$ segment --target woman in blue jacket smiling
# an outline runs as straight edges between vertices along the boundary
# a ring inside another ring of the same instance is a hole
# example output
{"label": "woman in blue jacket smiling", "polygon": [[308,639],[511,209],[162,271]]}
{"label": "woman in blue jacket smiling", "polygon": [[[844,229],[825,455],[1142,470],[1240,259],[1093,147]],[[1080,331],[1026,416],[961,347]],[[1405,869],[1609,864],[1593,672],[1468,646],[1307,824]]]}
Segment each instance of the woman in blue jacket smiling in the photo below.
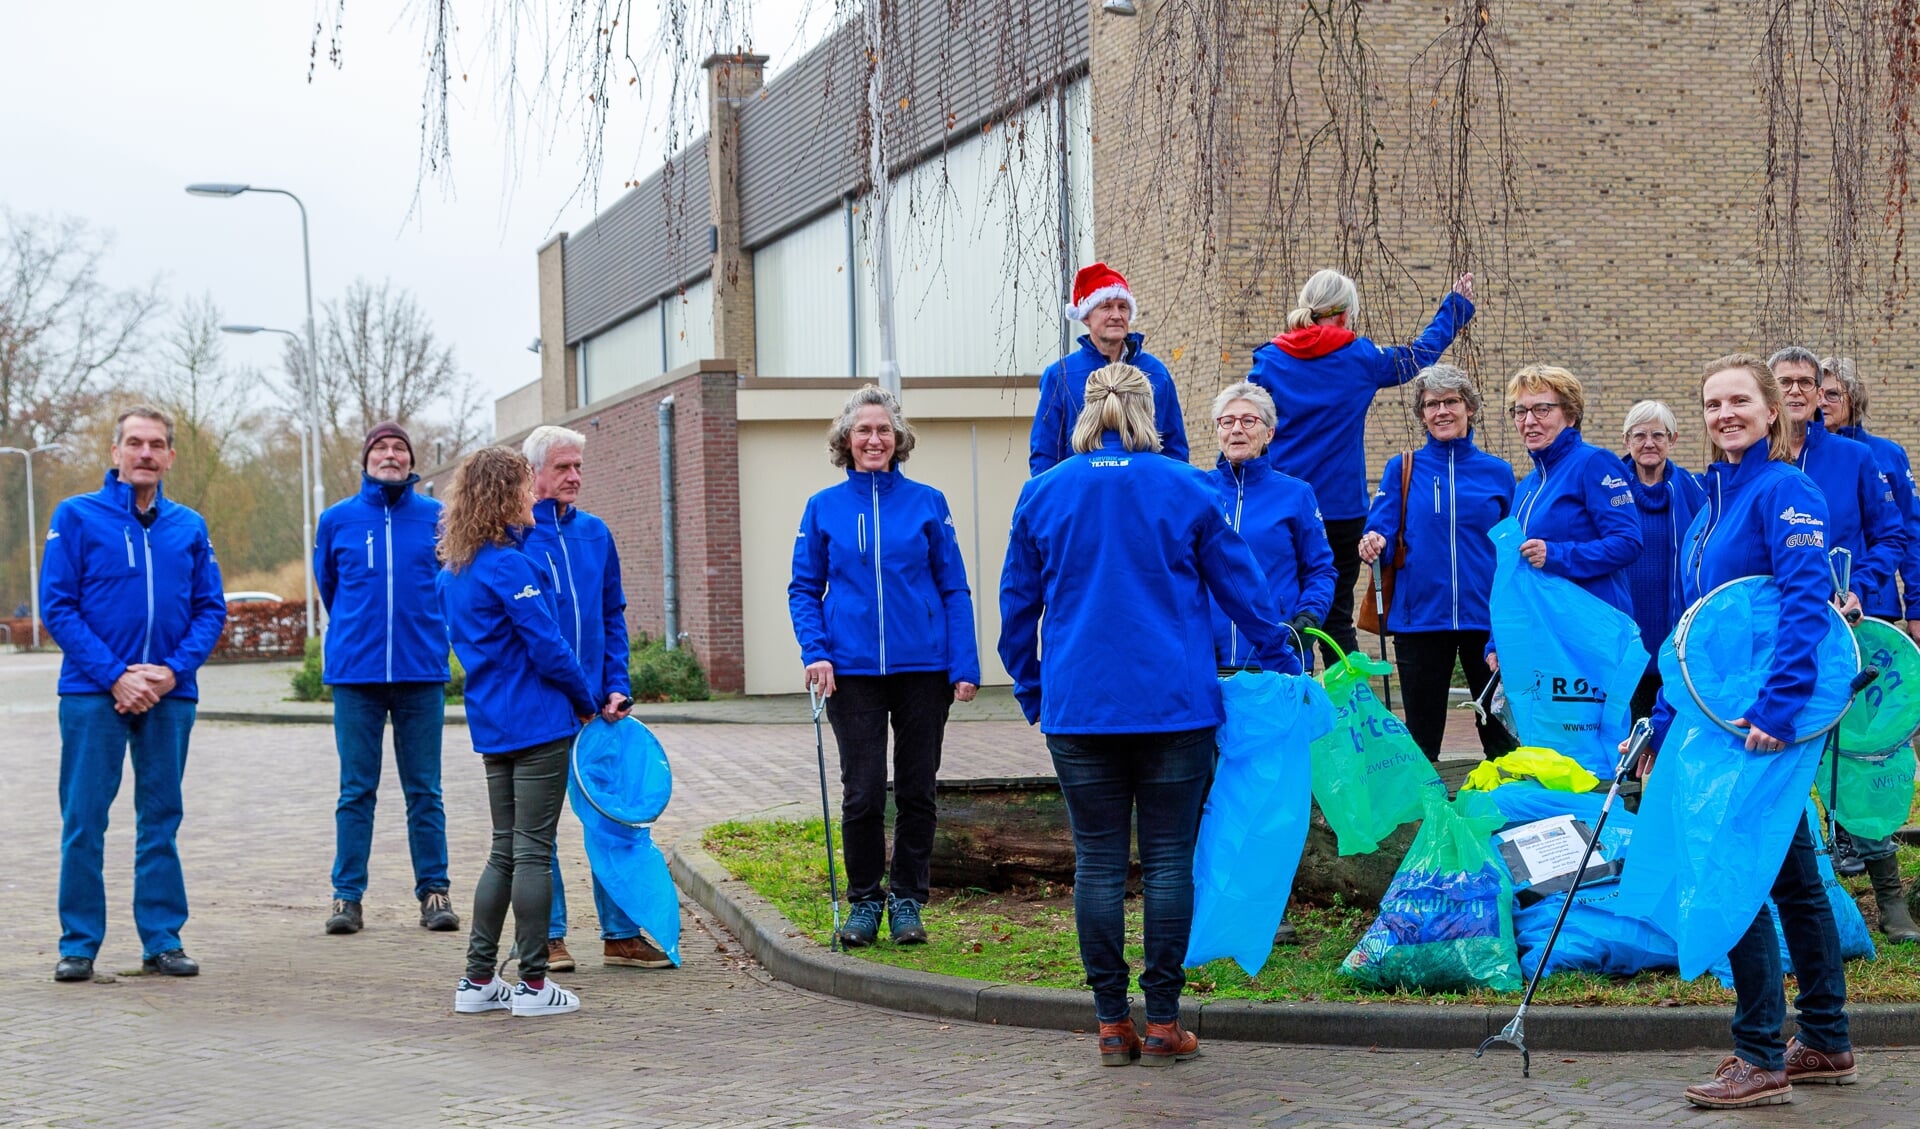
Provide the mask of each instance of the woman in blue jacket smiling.
{"label": "woman in blue jacket smiling", "polygon": [[[1562,367],[1537,364],[1520,369],[1507,386],[1508,408],[1535,467],[1519,486],[1514,512],[1526,537],[1518,550],[1530,566],[1567,579],[1630,616],[1633,608],[1624,569],[1643,549],[1642,533],[1631,486],[1617,455],[1583,440],[1580,429],[1585,407],[1584,389],[1578,378]],[[1487,654],[1493,670],[1498,670],[1497,653]]]}
{"label": "woman in blue jacket smiling", "polygon": [[[1732,724],[1747,727],[1746,749],[1757,755],[1776,755],[1796,741],[1793,719],[1812,694],[1814,652],[1827,627],[1825,605],[1831,593],[1826,558],[1827,505],[1816,485],[1794,467],[1781,387],[1763,361],[1735,353],[1708,364],[1700,391],[1710,451],[1718,457],[1703,477],[1709,505],[1696,516],[1683,545],[1683,591],[1689,603],[1732,579],[1770,575],[1783,593],[1771,668],[1754,703]],[[1798,1035],[1783,1047],[1780,1034],[1785,1016],[1782,965],[1770,913],[1762,905],[1749,930],[1729,953],[1737,999],[1732,1025],[1735,1054],[1722,1062],[1713,1080],[1687,1088],[1688,1101],[1707,1108],[1737,1108],[1790,1101],[1791,1081],[1845,1083],[1855,1078],[1845,1006],[1845,981],[1836,928],[1805,820],[1801,820],[1771,891],[1798,981]],[[1655,712],[1656,748],[1673,718],[1663,692]]]}
{"label": "woman in blue jacket smiling", "polygon": [[[492,826],[491,851],[476,888],[466,972],[456,988],[455,1011],[465,1013],[509,1009],[517,1016],[569,1012],[579,1009],[578,996],[548,981],[547,954],[552,888],[550,861],[568,773],[570,748],[581,721],[596,712],[595,696],[558,623],[552,578],[520,549],[533,519],[533,471],[521,453],[494,445],[473,453],[455,476],[443,513],[438,555],[445,567],[439,577],[439,598],[454,650],[466,671],[465,709],[474,749],[484,759]],[[521,983],[511,990],[495,973],[499,936],[511,902]]]}
{"label": "woman in blue jacket smiling", "polygon": [[[1515,481],[1511,464],[1476,447],[1472,428],[1483,401],[1468,374],[1453,365],[1440,364],[1423,368],[1412,383],[1413,409],[1429,438],[1412,456],[1412,471],[1406,495],[1402,496],[1403,454],[1389,458],[1358,549],[1362,560],[1392,559],[1396,535],[1405,541],[1407,556],[1397,575],[1386,622],[1394,638],[1409,731],[1430,761],[1438,761],[1445,730],[1449,687],[1457,658],[1476,699],[1492,677],[1485,658],[1490,626],[1488,602],[1494,569],[1494,549],[1487,532],[1512,511]],[[1478,733],[1485,756],[1502,756],[1515,746],[1499,725],[1479,724]]]}
{"label": "woman in blue jacket smiling", "polygon": [[[1216,468],[1209,476],[1219,494],[1229,521],[1247,542],[1266,573],[1276,603],[1296,633],[1319,626],[1329,612],[1336,570],[1315,497],[1307,483],[1272,468],[1267,453],[1275,417],[1274,402],[1264,389],[1245,381],[1224,389],[1215,399],[1214,414],[1221,451]],[[1216,602],[1212,610],[1216,660],[1222,670],[1252,666],[1252,646]]]}
{"label": "woman in blue jacket smiling", "polygon": [[[1090,375],[1072,444],[1076,455],[1024,485],[1014,513],[1002,578],[1000,652],[1026,717],[1044,732],[1068,810],[1076,853],[1074,901],[1081,953],[1100,1023],[1099,1050],[1104,1065],[1166,1065],[1197,1052],[1197,1039],[1177,1023],[1194,897],[1193,858],[1200,813],[1215,759],[1215,729],[1224,720],[1209,620],[1209,593],[1239,626],[1264,669],[1294,674],[1300,670],[1265,575],[1245,542],[1223,516],[1218,495],[1199,469],[1159,456],[1151,387],[1141,370],[1115,363]],[[1146,1040],[1138,1040],[1130,1017],[1123,903],[1135,807],[1144,889]]]}
{"label": "woman in blue jacket smiling", "polygon": [[[823,696],[842,762],[844,844],[850,911],[839,938],[850,947],[869,945],[877,939],[883,905],[894,943],[915,944],[927,940],[920,912],[929,896],[931,854],[936,824],[935,790],[945,724],[953,700],[972,701],[980,678],[971,596],[951,514],[940,490],[907,479],[899,468],[915,447],[915,435],[892,394],[870,384],[853,395],[829,429],[827,446],[834,465],[846,469],[846,481],[815,494],[807,503],[796,538],[789,591],[790,616],[803,655],[807,685]],[[885,903],[880,882],[888,865],[885,820],[888,720],[893,728],[896,824]]]}

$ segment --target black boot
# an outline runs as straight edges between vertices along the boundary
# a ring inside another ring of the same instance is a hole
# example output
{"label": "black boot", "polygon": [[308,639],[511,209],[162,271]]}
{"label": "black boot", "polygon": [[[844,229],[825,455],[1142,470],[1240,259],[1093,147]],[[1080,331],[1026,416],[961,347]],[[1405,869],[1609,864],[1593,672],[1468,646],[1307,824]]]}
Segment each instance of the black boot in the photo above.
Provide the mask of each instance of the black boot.
{"label": "black boot", "polygon": [[1879,913],[1880,929],[1888,941],[1897,944],[1920,943],[1920,932],[1909,913],[1903,883],[1898,870],[1898,861],[1895,855],[1868,861],[1864,866],[1871,879]]}
{"label": "black boot", "polygon": [[1832,861],[1837,874],[1843,877],[1857,877],[1867,872],[1867,866],[1858,856],[1852,838],[1844,828],[1836,826],[1831,851]]}

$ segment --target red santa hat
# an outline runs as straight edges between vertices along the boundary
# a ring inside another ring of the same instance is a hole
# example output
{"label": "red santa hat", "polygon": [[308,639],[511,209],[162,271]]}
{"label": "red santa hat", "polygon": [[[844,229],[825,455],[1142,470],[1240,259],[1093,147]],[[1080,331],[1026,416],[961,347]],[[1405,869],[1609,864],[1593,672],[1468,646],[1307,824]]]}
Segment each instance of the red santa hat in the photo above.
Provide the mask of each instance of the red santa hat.
{"label": "red santa hat", "polygon": [[1138,317],[1138,305],[1124,277],[1103,262],[1095,262],[1079,270],[1075,276],[1070,304],[1064,310],[1071,319],[1084,322],[1093,309],[1112,298],[1122,298],[1128,303],[1131,317]]}

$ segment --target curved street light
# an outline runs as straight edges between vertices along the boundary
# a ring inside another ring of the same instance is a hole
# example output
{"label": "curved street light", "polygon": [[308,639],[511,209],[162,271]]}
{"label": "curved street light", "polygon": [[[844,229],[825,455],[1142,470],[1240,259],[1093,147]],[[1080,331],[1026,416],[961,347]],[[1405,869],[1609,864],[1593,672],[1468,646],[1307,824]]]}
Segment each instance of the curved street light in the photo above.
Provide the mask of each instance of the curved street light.
{"label": "curved street light", "polygon": [[38,531],[33,484],[32,455],[66,450],[65,444],[49,443],[29,448],[5,446],[0,448],[0,454],[20,454],[26,465],[26,495],[28,515],[28,532],[30,600],[30,618],[32,645],[36,651],[40,645],[40,615],[37,573],[37,543]]}

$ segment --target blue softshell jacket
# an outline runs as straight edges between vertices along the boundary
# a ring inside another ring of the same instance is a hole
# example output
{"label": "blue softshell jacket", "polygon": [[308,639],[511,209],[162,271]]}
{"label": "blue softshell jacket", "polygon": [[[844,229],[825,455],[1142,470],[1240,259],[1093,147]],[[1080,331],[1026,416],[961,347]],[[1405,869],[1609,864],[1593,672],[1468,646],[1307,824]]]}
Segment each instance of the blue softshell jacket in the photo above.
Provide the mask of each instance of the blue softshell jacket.
{"label": "blue softshell jacket", "polygon": [[438,597],[455,652],[466,671],[465,706],[474,751],[482,754],[511,752],[573,736],[579,728],[576,718],[594,713],[599,702],[559,626],[554,583],[542,564],[522,551],[525,530],[512,531],[512,545],[484,545],[464,568],[442,570],[438,580]]}
{"label": "blue softshell jacket", "polygon": [[951,682],[979,683],[980,673],[970,590],[948,503],[939,489],[907,479],[896,464],[890,471],[866,472],[849,469],[844,482],[816,493],[806,504],[795,543],[789,592],[790,618],[806,664],[831,660],[837,676],[943,671]]}
{"label": "blue softshell jacket", "polygon": [[1632,615],[1630,588],[1621,570],[1643,550],[1643,535],[1631,485],[1617,454],[1584,442],[1578,429],[1568,426],[1541,451],[1529,453],[1534,469],[1519,485],[1513,511],[1527,539],[1541,539],[1548,545],[1544,571],[1566,578],[1625,613]]}
{"label": "blue softshell jacket", "polygon": [[1850,589],[1860,596],[1865,613],[1888,618],[1901,617],[1901,604],[1895,578],[1909,554],[1911,518],[1901,510],[1899,491],[1894,488],[1884,459],[1871,445],[1827,430],[1818,415],[1808,425],[1806,440],[1796,463],[1826,496],[1831,524],[1828,548],[1846,547],[1853,555]]}
{"label": "blue softshell jacket", "polygon": [[1312,359],[1297,358],[1271,342],[1256,349],[1247,379],[1269,391],[1275,402],[1277,416],[1270,456],[1276,469],[1308,482],[1328,520],[1348,520],[1366,515],[1369,497],[1365,450],[1365,419],[1377,391],[1409,382],[1420,369],[1437,361],[1475,312],[1471,301],[1449,292],[1427,326],[1410,345],[1383,347],[1359,336],[1341,348]]}
{"label": "blue softshell jacket", "polygon": [[1207,474],[1184,463],[1124,449],[1115,433],[1107,432],[1100,448],[1074,457],[1026,483],[1015,508],[1002,577],[1000,653],[1026,718],[1047,733],[1076,734],[1173,732],[1215,727],[1224,719],[1209,616],[1209,594],[1240,627],[1266,671],[1300,672],[1280,611],[1254,553],[1229,522]]}
{"label": "blue softshell jacket", "polygon": [[439,566],[435,554],[441,503],[416,492],[417,475],[394,485],[364,476],[359,494],[325,509],[316,527],[313,560],[314,579],[330,617],[325,638],[324,682],[329,685],[448,681],[447,634],[435,590]]}
{"label": "blue softshell jacket", "polygon": [[599,701],[616,692],[630,697],[629,644],[619,557],[611,532],[603,520],[572,505],[559,515],[557,501],[542,498],[533,508],[535,524],[526,537],[522,551],[545,565],[555,580],[557,620]]}
{"label": "blue softshell jacket", "polygon": [[157,663],[172,668],[177,683],[167,697],[198,701],[196,673],[218,643],[226,618],[221,576],[204,519],[193,509],[166,499],[160,486],[154,504],[158,511],[151,528],[143,527],[134,512],[134,488],[120,481],[117,470],[109,470],[99,491],[66,499],[55,509],[45,547],[40,580],[41,613],[46,627],[63,652],[58,694],[110,694],[112,685],[134,663]]}
{"label": "blue softshell jacket", "polygon": [[[1696,516],[1683,544],[1682,576],[1683,598],[1690,604],[1726,582],[1750,576],[1772,576],[1783,592],[1772,670],[1756,702],[1743,713],[1749,723],[1790,744],[1797,739],[1792,719],[1810,698],[1815,683],[1814,654],[1830,623],[1824,608],[1833,592],[1827,569],[1828,511],[1825,498],[1810,478],[1786,462],[1766,459],[1764,445],[1758,445],[1739,464],[1715,463],[1701,476],[1709,504]],[[1675,716],[1665,696],[1682,688],[1664,687],[1654,712],[1656,749]]]}
{"label": "blue softshell jacket", "polygon": [[[1041,375],[1037,408],[1030,435],[1030,475],[1037,475],[1073,455],[1070,438],[1083,406],[1086,377],[1110,362],[1087,335],[1080,336],[1077,349],[1049,365]],[[1143,350],[1143,335],[1130,332],[1123,348],[1123,360],[1141,370],[1148,378],[1154,399],[1156,427],[1162,442],[1161,454],[1185,462],[1189,457],[1189,446],[1175,384],[1163,362]]]}
{"label": "blue softshell jacket", "polygon": [[[1493,526],[1511,514],[1516,486],[1512,465],[1476,447],[1471,432],[1463,438],[1443,441],[1429,436],[1424,446],[1412,452],[1413,466],[1406,504],[1406,565],[1395,578],[1393,600],[1388,610],[1388,630],[1394,633],[1490,630],[1488,600],[1494,573],[1494,546],[1488,535]],[[1400,521],[1403,454],[1390,457],[1368,513],[1367,532],[1378,532],[1388,543],[1381,560],[1390,560]]]}
{"label": "blue softshell jacket", "polygon": [[[1209,476],[1229,523],[1245,539],[1268,578],[1269,587],[1283,619],[1305,612],[1323,621],[1331,604],[1337,569],[1313,492],[1303,481],[1274,470],[1266,454],[1247,459],[1236,468],[1222,455]],[[1253,648],[1217,601],[1211,603],[1216,663],[1223,667],[1240,667],[1253,660]]]}
{"label": "blue softshell jacket", "polygon": [[[1707,494],[1699,476],[1669,458],[1664,468],[1662,481],[1667,483],[1671,532],[1669,545],[1644,545],[1645,552],[1668,552],[1670,567],[1669,605],[1663,617],[1660,609],[1633,609],[1634,618],[1643,630],[1642,642],[1650,653],[1649,671],[1657,673],[1658,651],[1665,638],[1689,605],[1684,596],[1682,581],[1682,546],[1693,519],[1707,505]],[[1635,486],[1638,470],[1631,455],[1621,455],[1622,476]],[[1663,623],[1668,626],[1658,639],[1648,635],[1649,624]]]}

